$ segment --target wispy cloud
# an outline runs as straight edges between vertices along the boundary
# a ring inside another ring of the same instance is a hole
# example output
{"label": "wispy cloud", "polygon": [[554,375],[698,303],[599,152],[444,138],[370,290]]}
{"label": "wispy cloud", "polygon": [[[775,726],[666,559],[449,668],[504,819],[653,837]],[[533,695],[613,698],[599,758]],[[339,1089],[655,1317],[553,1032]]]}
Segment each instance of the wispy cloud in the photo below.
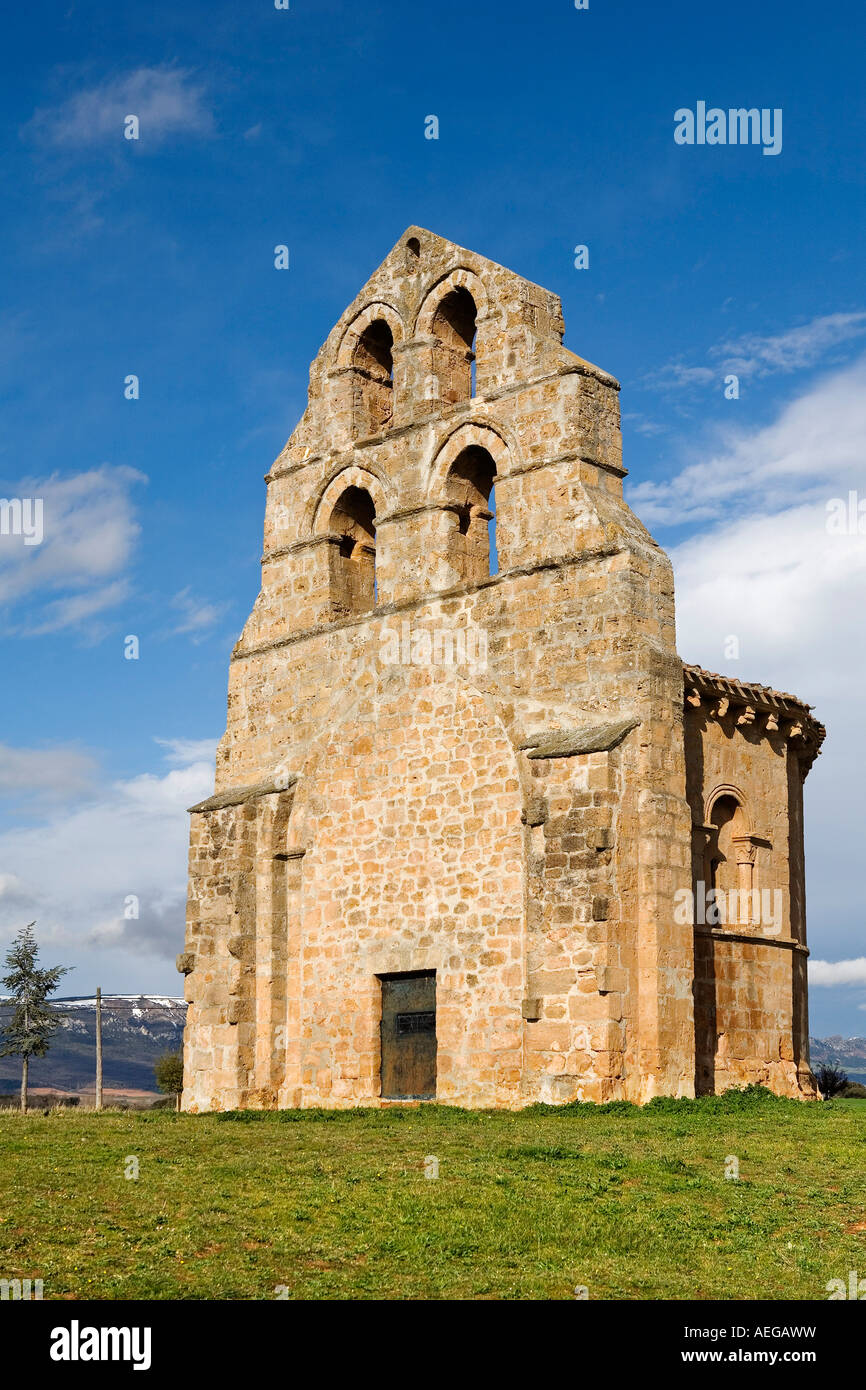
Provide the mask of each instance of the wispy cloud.
{"label": "wispy cloud", "polygon": [[214,118],[208,102],[206,87],[191,70],[168,65],[143,66],[90,87],[72,93],[57,105],[38,109],[21,133],[44,146],[67,151],[86,148],[112,139],[123,140],[124,119],[134,114],[140,123],[139,148],[144,149],[176,135],[209,136],[214,133]]}
{"label": "wispy cloud", "polygon": [[208,602],[195,596],[187,587],[175,595],[171,602],[171,606],[179,615],[178,621],[170,630],[170,635],[190,635],[194,643],[200,642],[228,610],[229,604]]}
{"label": "wispy cloud", "polygon": [[709,367],[689,365],[678,358],[645,375],[643,381],[645,385],[659,389],[679,389],[710,384],[719,381],[719,370]]}
{"label": "wispy cloud", "polygon": [[720,385],[725,375],[734,374],[740,378],[763,378],[775,374],[786,374],[823,364],[833,365],[833,350],[862,336],[866,331],[866,310],[820,316],[775,334],[748,333],[711,346],[706,356],[714,365],[690,364],[678,358],[646,374],[643,379],[645,385],[655,389],[682,391],[713,384]]}
{"label": "wispy cloud", "polygon": [[710,356],[719,360],[725,369],[743,376],[764,376],[774,373],[789,373],[819,364],[822,357],[837,346],[863,335],[866,330],[866,312],[827,314],[775,335],[747,334],[710,349]]}
{"label": "wispy cloud", "polygon": [[622,416],[623,425],[629,427],[636,433],[647,436],[654,436],[666,432],[667,427],[660,422],[652,420],[637,412],[624,412]]}
{"label": "wispy cloud", "polygon": [[80,794],[92,785],[96,771],[96,762],[92,755],[77,749],[64,746],[40,749],[15,748],[0,744],[0,796],[12,794],[16,796],[47,795],[58,800]]}
{"label": "wispy cloud", "polygon": [[786,406],[769,426],[754,430],[726,428],[710,439],[693,443],[689,452],[708,455],[703,462],[687,463],[673,478],[662,482],[645,482],[630,490],[629,499],[647,525],[702,521],[746,513],[757,521],[763,512],[809,501],[824,503],[830,487],[862,486],[866,464],[866,355],[850,366],[824,377]]}
{"label": "wispy cloud", "polygon": [[198,740],[157,738],[155,742],[168,751],[163,755],[170,766],[187,766],[193,763],[203,762],[214,764],[218,739],[202,739]]}
{"label": "wispy cloud", "polygon": [[23,534],[0,534],[0,611],[5,610],[7,629],[24,636],[86,626],[94,617],[122,601],[127,591],[123,576],[132,559],[140,527],[135,517],[131,491],[147,478],[133,468],[105,466],[67,477],[25,478],[1,487],[4,498],[42,500],[42,543],[28,544]]}
{"label": "wispy cloud", "polygon": [[123,602],[128,597],[129,585],[123,579],[92,590],[48,603],[44,610],[44,620],[32,626],[30,635],[43,635],[71,628],[79,628]]}

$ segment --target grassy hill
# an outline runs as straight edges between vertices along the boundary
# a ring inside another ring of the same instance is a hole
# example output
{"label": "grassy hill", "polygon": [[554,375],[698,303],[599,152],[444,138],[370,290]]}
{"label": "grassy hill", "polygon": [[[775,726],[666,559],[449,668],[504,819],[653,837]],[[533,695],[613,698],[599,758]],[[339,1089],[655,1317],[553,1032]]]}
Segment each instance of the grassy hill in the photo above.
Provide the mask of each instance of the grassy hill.
{"label": "grassy hill", "polygon": [[[593,1299],[827,1299],[827,1281],[866,1268],[866,1192],[862,1183],[866,1102],[797,1103],[755,1091],[690,1102],[660,1101],[642,1109],[621,1104],[475,1113],[432,1106],[348,1112],[290,1112],[196,1117],[166,1112],[0,1116],[0,1266],[7,1278],[43,1277],[45,1298],[242,1299],[573,1299],[578,1285]],[[425,1178],[425,1158],[438,1158],[439,1179]],[[139,1159],[138,1179],[126,1178],[129,1155]],[[739,1181],[725,1178],[733,1155],[739,1160]]]}

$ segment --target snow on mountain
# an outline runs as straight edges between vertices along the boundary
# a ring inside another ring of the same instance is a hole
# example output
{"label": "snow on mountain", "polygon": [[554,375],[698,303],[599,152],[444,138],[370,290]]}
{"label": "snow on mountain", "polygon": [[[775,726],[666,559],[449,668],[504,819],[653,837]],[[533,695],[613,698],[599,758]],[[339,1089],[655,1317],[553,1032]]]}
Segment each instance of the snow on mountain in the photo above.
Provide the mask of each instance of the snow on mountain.
{"label": "snow on mountain", "polygon": [[[166,1052],[175,1052],[181,1049],[187,1004],[183,999],[170,996],[136,994],[132,995],[103,995],[102,1000],[103,1055],[105,1087],[155,1091],[153,1068],[158,1057]],[[51,1001],[61,1016],[61,1025],[53,1039],[47,1056],[31,1062],[31,1082],[36,1087],[53,1087],[64,1090],[81,1090],[93,1086],[95,1073],[95,996],[57,998]],[[17,1058],[0,1058],[0,1092],[10,1092],[17,1084],[21,1066]],[[0,1028],[9,1016],[9,999],[0,999]]]}

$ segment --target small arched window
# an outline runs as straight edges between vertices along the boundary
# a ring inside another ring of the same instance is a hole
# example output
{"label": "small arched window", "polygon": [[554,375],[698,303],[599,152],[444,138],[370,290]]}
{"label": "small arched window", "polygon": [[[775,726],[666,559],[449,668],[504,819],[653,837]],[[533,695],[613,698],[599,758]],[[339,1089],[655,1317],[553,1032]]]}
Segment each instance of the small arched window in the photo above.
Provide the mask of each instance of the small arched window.
{"label": "small arched window", "polygon": [[755,838],[749,833],[748,820],[743,805],[734,794],[726,792],[714,800],[709,819],[712,831],[707,850],[707,888],[715,891],[722,914],[722,920],[728,925],[749,923],[757,919],[753,902],[755,854]]}
{"label": "small arched window", "polygon": [[360,438],[381,434],[390,426],[393,412],[393,335],[390,327],[382,318],[369,324],[360,335],[352,357],[353,377],[353,413],[355,437]]}
{"label": "small arched window", "polygon": [[444,296],[435,313],[432,325],[433,334],[436,341],[433,351],[434,389],[440,406],[447,406],[470,400],[474,393],[474,349],[477,313],[475,301],[469,291],[462,287],[457,287]]}
{"label": "small arched window", "polygon": [[372,610],[376,601],[375,548],[375,507],[371,496],[366,490],[355,486],[348,486],[334,505],[330,520],[329,529],[334,542],[332,549],[331,580],[332,599],[336,616],[363,613]]}
{"label": "small arched window", "polygon": [[495,558],[496,554],[495,535],[490,536],[494,526],[493,494],[496,472],[495,462],[487,449],[472,444],[460,453],[451,468],[446,483],[446,495],[455,515],[455,525],[449,536],[449,558],[459,577],[458,582],[478,583],[496,573]]}

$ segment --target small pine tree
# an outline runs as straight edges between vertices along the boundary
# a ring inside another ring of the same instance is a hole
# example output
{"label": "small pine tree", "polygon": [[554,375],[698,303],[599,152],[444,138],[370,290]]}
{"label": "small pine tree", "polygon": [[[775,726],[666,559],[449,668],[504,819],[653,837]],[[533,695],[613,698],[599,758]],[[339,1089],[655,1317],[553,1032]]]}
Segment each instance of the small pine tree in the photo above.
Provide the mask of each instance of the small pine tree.
{"label": "small pine tree", "polygon": [[183,1088],[183,1052],[166,1052],[159,1057],[154,1067],[154,1073],[158,1089],[165,1094],[173,1094],[176,1098],[176,1108],[179,1108],[179,1098]]}
{"label": "small pine tree", "polygon": [[38,949],[33,930],[35,923],[31,923],[19,932],[6,955],[7,974],[1,979],[4,987],[10,991],[13,1010],[11,1021],[2,1031],[4,1040],[0,1056],[22,1056],[22,1072],[20,1110],[26,1113],[29,1063],[30,1057],[45,1057],[51,1038],[62,1021],[46,1002],[69,967],[41,969],[36,965]]}

